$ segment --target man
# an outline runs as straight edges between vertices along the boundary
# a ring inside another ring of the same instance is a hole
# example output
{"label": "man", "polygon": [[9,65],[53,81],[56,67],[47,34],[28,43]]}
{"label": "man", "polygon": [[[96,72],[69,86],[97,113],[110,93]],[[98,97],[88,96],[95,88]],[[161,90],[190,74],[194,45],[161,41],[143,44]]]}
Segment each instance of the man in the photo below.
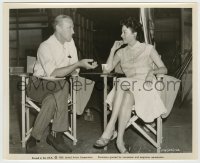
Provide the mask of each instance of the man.
{"label": "man", "polygon": [[55,31],[54,34],[41,44],[38,50],[37,55],[37,61],[34,68],[34,73],[32,78],[30,79],[29,84],[27,91],[28,96],[37,101],[42,103],[41,110],[38,115],[35,122],[31,135],[26,145],[27,153],[37,153],[37,140],[40,140],[51,119],[53,119],[52,128],[49,134],[46,139],[47,143],[51,145],[58,151],[63,153],[67,153],[72,152],[68,145],[64,142],[63,133],[68,130],[68,116],[67,101],[69,90],[69,83],[65,80],[44,80],[48,78],[52,79],[52,77],[63,77],[72,73],[76,72],[79,68],[92,69],[97,68],[97,63],[89,64],[94,61],[91,59],[85,59],[78,61],[77,53],[75,45],[72,36],[74,33],[74,27],[72,19],[68,16],[64,15],[60,15],[55,18],[53,26]]}

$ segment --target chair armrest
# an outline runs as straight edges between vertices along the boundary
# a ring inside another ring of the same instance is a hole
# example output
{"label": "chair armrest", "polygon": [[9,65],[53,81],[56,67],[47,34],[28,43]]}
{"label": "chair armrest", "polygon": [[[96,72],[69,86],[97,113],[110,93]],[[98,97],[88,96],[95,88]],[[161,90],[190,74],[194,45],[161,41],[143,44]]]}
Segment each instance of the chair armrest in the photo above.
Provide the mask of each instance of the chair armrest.
{"label": "chair armrest", "polygon": [[114,77],[114,75],[110,73],[103,73],[105,74],[101,74],[100,77]]}
{"label": "chair armrest", "polygon": [[11,73],[8,75],[14,76],[23,77],[27,77],[31,76],[31,73]]}
{"label": "chair armrest", "polygon": [[66,78],[63,77],[61,78],[53,77],[37,77],[37,78],[50,81],[62,80]]}
{"label": "chair armrest", "polygon": [[[37,78],[51,81],[59,80],[63,80],[69,78],[75,78],[79,75],[68,75],[70,76],[62,77],[40,77],[38,76]],[[30,75],[26,77],[32,76]]]}
{"label": "chair armrest", "polygon": [[118,77],[123,74],[115,73],[104,73],[99,76],[104,77],[112,77],[110,78]]}
{"label": "chair armrest", "polygon": [[17,75],[20,77],[28,77],[32,76],[32,73],[21,73]]}

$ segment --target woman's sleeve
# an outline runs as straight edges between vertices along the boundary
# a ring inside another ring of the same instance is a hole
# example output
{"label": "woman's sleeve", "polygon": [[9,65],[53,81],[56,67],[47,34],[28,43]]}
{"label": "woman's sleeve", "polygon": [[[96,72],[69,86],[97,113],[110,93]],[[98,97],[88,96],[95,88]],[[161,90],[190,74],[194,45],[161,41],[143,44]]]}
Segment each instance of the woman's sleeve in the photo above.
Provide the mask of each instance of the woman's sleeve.
{"label": "woman's sleeve", "polygon": [[151,49],[149,56],[150,56],[153,61],[156,65],[158,67],[165,67],[165,66],[162,60],[161,61],[161,57],[153,46],[151,45],[152,46]]}
{"label": "woman's sleeve", "polygon": [[150,51],[149,55],[158,55],[159,56],[158,52],[157,51],[154,47],[153,45],[149,45],[150,50],[148,51]]}

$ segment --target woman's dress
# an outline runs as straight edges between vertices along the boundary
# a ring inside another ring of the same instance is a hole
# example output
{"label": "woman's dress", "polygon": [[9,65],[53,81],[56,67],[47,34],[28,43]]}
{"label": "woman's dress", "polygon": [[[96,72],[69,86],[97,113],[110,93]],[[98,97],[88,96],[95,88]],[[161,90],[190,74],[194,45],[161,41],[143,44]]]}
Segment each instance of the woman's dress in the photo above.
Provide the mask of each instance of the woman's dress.
{"label": "woman's dress", "polygon": [[149,71],[153,69],[153,61],[150,56],[151,53],[156,52],[153,46],[145,43],[141,43],[137,41],[135,45],[131,49],[128,45],[124,48],[119,50],[116,55],[120,58],[121,67],[126,76],[125,78],[118,78],[115,86],[108,95],[106,101],[110,106],[111,110],[113,103],[116,91],[119,93],[123,91],[130,91],[133,95],[135,103],[133,107],[138,117],[140,117],[144,122],[149,123],[154,121],[154,119],[167,112],[167,110],[162,100],[160,95],[159,84],[155,78],[153,79],[153,83],[151,87],[148,87],[146,84],[145,79]]}

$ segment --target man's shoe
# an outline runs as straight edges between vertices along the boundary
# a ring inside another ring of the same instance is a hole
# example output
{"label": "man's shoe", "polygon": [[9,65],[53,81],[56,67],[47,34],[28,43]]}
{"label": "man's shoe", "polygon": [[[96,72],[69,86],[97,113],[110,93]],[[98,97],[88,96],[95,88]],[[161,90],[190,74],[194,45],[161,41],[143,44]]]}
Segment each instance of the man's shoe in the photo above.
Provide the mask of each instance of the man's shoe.
{"label": "man's shoe", "polygon": [[35,154],[33,153],[38,153],[37,150],[37,140],[33,137],[31,135],[26,144],[26,153]]}
{"label": "man's shoe", "polygon": [[63,137],[63,133],[57,132],[55,136],[54,136],[51,134],[48,135],[46,139],[46,142],[50,145],[54,147],[58,152],[65,153],[71,153],[72,151],[70,147],[65,143]]}

